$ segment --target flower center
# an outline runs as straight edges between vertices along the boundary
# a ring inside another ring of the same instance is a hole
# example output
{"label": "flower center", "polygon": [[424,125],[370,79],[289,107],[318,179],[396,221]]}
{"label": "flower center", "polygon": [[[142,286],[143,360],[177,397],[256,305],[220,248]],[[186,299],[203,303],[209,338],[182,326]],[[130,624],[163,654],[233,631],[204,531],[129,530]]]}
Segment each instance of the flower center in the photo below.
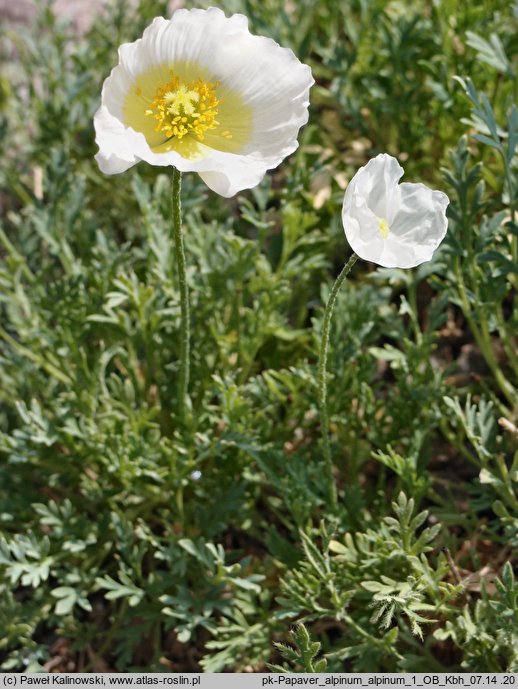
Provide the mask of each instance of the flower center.
{"label": "flower center", "polygon": [[[155,132],[163,132],[168,139],[175,137],[180,140],[188,134],[194,134],[200,142],[203,138],[206,131],[216,127],[219,123],[216,119],[220,102],[216,97],[215,88],[219,86],[219,82],[211,83],[200,79],[186,83],[171,71],[171,81],[159,86],[149,108],[145,110],[145,115],[154,117],[157,123],[155,128]],[[225,132],[226,138],[231,138],[230,132]]]}
{"label": "flower center", "polygon": [[390,232],[390,229],[386,219],[384,218],[378,218],[379,225],[379,229],[382,237],[385,241],[388,237]]}

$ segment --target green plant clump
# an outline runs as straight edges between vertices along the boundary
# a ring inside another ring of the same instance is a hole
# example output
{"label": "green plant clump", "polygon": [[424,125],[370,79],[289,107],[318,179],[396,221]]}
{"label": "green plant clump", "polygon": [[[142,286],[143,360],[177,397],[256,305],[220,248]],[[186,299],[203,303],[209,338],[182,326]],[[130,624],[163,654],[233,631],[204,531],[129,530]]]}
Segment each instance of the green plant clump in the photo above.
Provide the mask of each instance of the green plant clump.
{"label": "green plant clump", "polygon": [[[253,32],[274,38],[311,66],[315,78],[308,125],[301,131],[298,150],[258,186],[228,201],[209,191],[195,173],[183,176],[182,197],[191,333],[188,415],[180,415],[180,289],[171,242],[171,172],[141,163],[120,176],[104,177],[97,168],[92,118],[120,43],[137,39],[155,15],[168,14],[165,0],[110,3],[86,33],[79,34],[45,2],[27,27],[4,23],[0,40],[0,315],[0,667],[5,671],[81,671],[518,672],[518,335],[518,4],[504,0],[458,3],[451,0],[300,0],[221,0],[222,10],[247,14]],[[337,298],[330,334],[327,378],[330,448],[338,505],[330,504],[318,414],[317,364],[324,309],[333,281],[349,257],[340,217],[344,188],[359,167],[381,151],[397,156],[405,168],[405,181],[422,181],[449,194],[449,230],[433,261],[409,272],[357,262]]]}

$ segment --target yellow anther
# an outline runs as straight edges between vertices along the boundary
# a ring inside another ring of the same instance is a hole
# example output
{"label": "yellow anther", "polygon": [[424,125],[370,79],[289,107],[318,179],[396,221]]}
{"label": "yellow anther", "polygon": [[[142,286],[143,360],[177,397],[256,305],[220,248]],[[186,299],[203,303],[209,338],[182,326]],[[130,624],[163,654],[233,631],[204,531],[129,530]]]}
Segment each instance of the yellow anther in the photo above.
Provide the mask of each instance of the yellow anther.
{"label": "yellow anther", "polygon": [[[201,79],[185,83],[171,72],[171,80],[157,89],[151,108],[146,110],[144,114],[153,116],[157,122],[156,131],[165,133],[167,138],[176,137],[180,139],[189,134],[194,134],[200,141],[204,139],[204,133],[220,124],[216,119],[220,102],[217,98],[214,90],[220,83],[208,83]],[[222,134],[228,139],[229,131]]]}
{"label": "yellow anther", "polygon": [[390,229],[386,219],[384,218],[378,218],[379,223],[379,227],[382,238],[385,240],[389,237]]}

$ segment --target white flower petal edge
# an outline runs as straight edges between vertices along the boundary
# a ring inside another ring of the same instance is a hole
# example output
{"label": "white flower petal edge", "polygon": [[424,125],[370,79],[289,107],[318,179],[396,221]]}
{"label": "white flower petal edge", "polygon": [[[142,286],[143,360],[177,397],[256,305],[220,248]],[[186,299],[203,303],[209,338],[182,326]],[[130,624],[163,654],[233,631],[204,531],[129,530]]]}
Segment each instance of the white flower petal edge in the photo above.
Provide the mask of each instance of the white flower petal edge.
{"label": "white flower petal edge", "polygon": [[[173,165],[182,172],[197,171],[209,187],[221,195],[228,197],[258,184],[268,170],[277,167],[284,158],[296,149],[299,129],[308,121],[309,90],[314,82],[309,67],[298,60],[291,50],[281,47],[272,39],[251,35],[246,16],[237,14],[228,18],[217,7],[206,10],[176,10],[170,21],[158,16],[137,41],[122,45],[119,50],[119,62],[103,85],[101,106],[93,118],[99,150],[96,159],[102,172],[113,175],[122,172],[142,160],[154,165],[164,166]],[[234,135],[235,146],[231,147],[210,132],[204,141],[195,141],[196,154],[189,157],[176,150],[158,150],[160,145],[150,145],[148,135],[129,126],[124,110],[127,97],[138,81],[161,75],[156,87],[168,79],[169,70],[175,70],[175,64],[195,75],[199,66],[204,80],[220,84],[221,100],[227,109],[217,116]],[[232,108],[233,98],[241,104],[242,108]],[[247,113],[247,122],[243,122],[240,112]]]}
{"label": "white flower petal edge", "polygon": [[360,169],[350,182],[345,192],[342,213],[342,219],[346,237],[352,249],[361,258],[389,268],[411,268],[429,260],[445,236],[447,229],[446,209],[450,201],[444,192],[435,191],[420,183],[398,183],[404,172],[396,159],[388,154],[379,154]]}

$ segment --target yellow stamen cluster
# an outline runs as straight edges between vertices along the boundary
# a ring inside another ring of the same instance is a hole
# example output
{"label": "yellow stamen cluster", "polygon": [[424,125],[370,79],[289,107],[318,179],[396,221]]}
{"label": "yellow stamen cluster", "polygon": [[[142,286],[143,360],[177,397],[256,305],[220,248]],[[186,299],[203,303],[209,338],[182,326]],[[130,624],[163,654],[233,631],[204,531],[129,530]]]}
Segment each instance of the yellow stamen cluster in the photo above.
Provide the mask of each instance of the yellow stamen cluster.
{"label": "yellow stamen cluster", "polygon": [[204,138],[204,133],[219,124],[216,118],[220,102],[217,98],[214,90],[220,83],[208,83],[201,79],[187,83],[171,72],[171,80],[158,88],[150,107],[144,112],[148,116],[153,116],[157,123],[155,130],[164,133],[168,139],[174,137],[181,139],[188,134],[194,134],[201,142]]}
{"label": "yellow stamen cluster", "polygon": [[379,227],[382,238],[386,240],[388,238],[390,231],[390,229],[386,219],[384,218],[378,218],[379,222]]}

